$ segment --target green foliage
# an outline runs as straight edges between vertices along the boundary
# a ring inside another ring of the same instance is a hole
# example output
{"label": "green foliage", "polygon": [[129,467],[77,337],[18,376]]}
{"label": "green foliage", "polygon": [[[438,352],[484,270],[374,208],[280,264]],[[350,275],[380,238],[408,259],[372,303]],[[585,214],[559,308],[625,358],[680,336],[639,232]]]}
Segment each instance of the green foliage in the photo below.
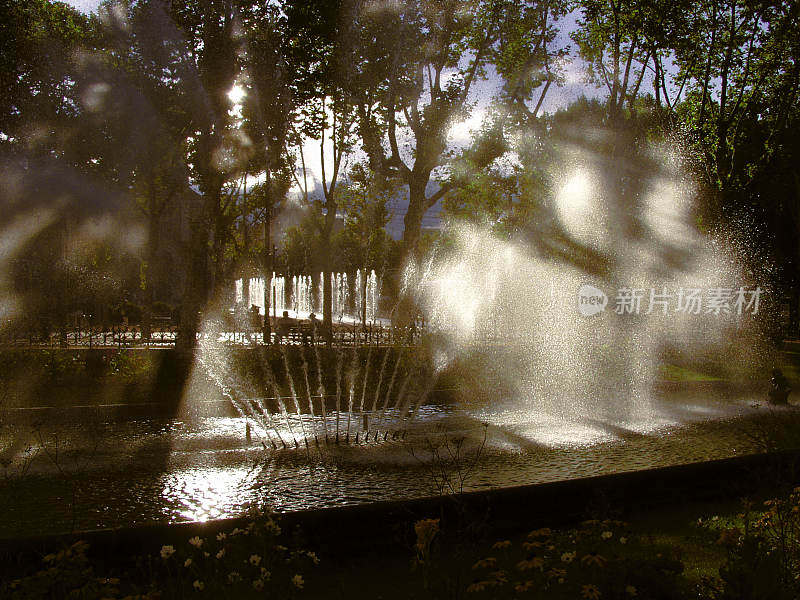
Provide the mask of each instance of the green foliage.
{"label": "green foliage", "polygon": [[707,578],[702,581],[699,590],[701,595],[712,600],[789,600],[800,596],[800,488],[795,488],[788,497],[765,501],[760,509],[756,510],[750,503],[745,503],[743,512],[733,519],[720,519],[716,517],[704,521],[700,520],[699,525],[727,551],[726,563],[719,569],[719,578]]}
{"label": "green foliage", "polygon": [[472,565],[473,581],[466,589],[469,597],[482,598],[532,597],[597,599],[602,598],[640,598],[665,599],[686,597],[685,583],[681,576],[683,565],[675,550],[652,545],[646,539],[631,532],[625,523],[606,520],[585,522],[579,529],[557,532],[546,528],[530,532],[526,541],[516,545],[509,540],[499,541],[492,546],[492,555],[480,559]]}
{"label": "green foliage", "polygon": [[[165,544],[157,555],[136,557],[137,568],[125,567],[116,576],[104,577],[98,574],[96,561],[88,553],[90,545],[82,540],[61,551],[45,555],[39,568],[34,572],[0,584],[0,595],[11,600],[30,600],[42,598],[72,598],[90,600],[122,598],[143,600],[161,598],[254,598],[273,597],[290,598],[300,594],[304,587],[308,569],[320,562],[314,553],[298,549],[290,549],[280,543],[281,530],[272,514],[253,509],[247,516],[247,526],[219,532],[211,538],[193,537],[178,544]],[[131,559],[120,556],[117,561],[124,563]]]}
{"label": "green foliage", "polygon": [[119,591],[120,579],[98,577],[92,564],[86,554],[90,545],[83,541],[78,541],[67,548],[44,556],[42,560],[43,565],[41,569],[33,574],[0,585],[4,597],[10,600],[31,600],[41,598],[72,598],[84,600],[99,600],[103,598],[120,598]]}

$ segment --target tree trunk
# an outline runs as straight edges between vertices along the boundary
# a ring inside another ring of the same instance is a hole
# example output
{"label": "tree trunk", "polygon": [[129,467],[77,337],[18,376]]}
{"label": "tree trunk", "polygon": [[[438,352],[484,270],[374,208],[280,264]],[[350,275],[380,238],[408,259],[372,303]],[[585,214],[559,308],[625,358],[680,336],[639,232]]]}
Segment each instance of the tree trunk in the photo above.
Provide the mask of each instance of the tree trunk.
{"label": "tree trunk", "polygon": [[264,231],[264,253],[263,258],[264,280],[264,302],[263,343],[267,344],[271,342],[270,303],[271,297],[273,262],[273,255],[271,251],[271,212],[267,207],[265,216]]}
{"label": "tree trunk", "polygon": [[423,217],[426,210],[425,206],[426,202],[425,190],[427,185],[427,178],[423,181],[421,177],[418,177],[409,184],[409,204],[404,220],[403,247],[403,256],[407,259],[417,259],[419,242],[421,235],[421,230]]}
{"label": "tree trunk", "polygon": [[153,305],[155,298],[154,292],[155,272],[155,267],[157,260],[157,255],[160,243],[160,226],[159,215],[150,213],[148,221],[148,242],[146,268],[144,276],[145,296],[142,319],[142,336],[144,340],[150,340],[152,329]]}

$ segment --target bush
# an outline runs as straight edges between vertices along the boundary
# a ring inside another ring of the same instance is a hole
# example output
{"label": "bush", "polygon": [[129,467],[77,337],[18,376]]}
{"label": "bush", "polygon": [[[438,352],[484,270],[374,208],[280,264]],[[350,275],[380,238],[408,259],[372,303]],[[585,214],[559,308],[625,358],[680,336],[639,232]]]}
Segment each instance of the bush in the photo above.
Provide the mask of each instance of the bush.
{"label": "bush", "polygon": [[699,524],[716,538],[716,543],[725,547],[727,551],[726,561],[719,571],[719,578],[705,578],[701,584],[700,595],[715,600],[787,600],[800,598],[800,487],[796,487],[787,499],[775,499],[764,502],[762,510],[754,511],[749,503],[745,503],[745,511],[732,520],[721,520],[717,518]]}
{"label": "bush", "polygon": [[[472,581],[465,586],[466,597],[499,599],[531,597],[538,598],[563,598],[592,600],[646,598],[654,600],[668,600],[687,597],[688,585],[682,576],[683,564],[673,549],[657,547],[629,531],[625,522],[607,520],[601,521],[594,520],[583,523],[581,528],[560,532],[544,528],[530,532],[525,541],[514,543],[510,540],[497,541],[491,548],[491,555],[483,557],[471,565]],[[424,538],[418,541],[418,547],[431,548]],[[423,571],[428,577],[436,571],[429,567]],[[415,563],[422,563],[424,554],[418,553]],[[428,529],[418,526],[418,537]],[[426,583],[426,588],[433,589],[437,586]]]}
{"label": "bush", "polygon": [[98,575],[87,553],[90,544],[80,541],[56,553],[45,555],[41,568],[34,573],[5,583],[0,582],[0,597],[15,600],[47,598],[80,598],[86,600],[124,598],[151,599],[162,598],[258,598],[269,597],[290,598],[298,594],[305,586],[304,576],[309,566],[317,564],[318,560],[314,553],[301,550],[291,550],[278,542],[281,530],[270,512],[251,511],[246,527],[219,533],[211,539],[194,537],[176,545],[163,545],[157,555],[138,557],[136,569],[127,571],[117,577],[105,577]]}

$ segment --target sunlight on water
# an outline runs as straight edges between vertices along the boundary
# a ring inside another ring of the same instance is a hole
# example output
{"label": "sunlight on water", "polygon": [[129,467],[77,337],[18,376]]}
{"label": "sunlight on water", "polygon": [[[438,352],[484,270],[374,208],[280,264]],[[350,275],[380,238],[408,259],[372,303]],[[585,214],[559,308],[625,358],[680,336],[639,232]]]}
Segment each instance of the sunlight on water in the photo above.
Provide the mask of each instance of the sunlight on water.
{"label": "sunlight on water", "polygon": [[162,497],[165,503],[172,506],[177,505],[173,520],[205,521],[230,516],[231,507],[241,507],[249,488],[253,485],[254,477],[252,469],[239,467],[237,468],[197,469],[168,473],[163,479]]}

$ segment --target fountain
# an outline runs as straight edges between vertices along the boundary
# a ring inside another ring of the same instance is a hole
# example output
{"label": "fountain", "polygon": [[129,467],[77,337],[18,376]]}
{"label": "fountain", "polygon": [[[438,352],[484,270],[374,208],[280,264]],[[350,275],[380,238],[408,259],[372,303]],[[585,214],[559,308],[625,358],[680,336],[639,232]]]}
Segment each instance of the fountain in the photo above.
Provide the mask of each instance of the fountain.
{"label": "fountain", "polygon": [[[334,321],[356,323],[375,323],[379,318],[380,283],[375,271],[358,270],[355,275],[355,285],[352,290],[346,273],[331,273],[332,313]],[[285,310],[289,310],[292,317],[305,318],[312,312],[323,313],[324,295],[322,283],[323,273],[315,280],[309,275],[295,275],[290,278],[273,273],[272,282],[271,308],[277,316]],[[249,293],[246,299],[244,280],[235,280],[234,303],[249,306],[258,306],[260,315],[264,315],[264,277],[254,277],[249,279]]]}
{"label": "fountain", "polygon": [[[638,182],[635,217],[625,215],[618,187],[603,162],[582,154],[561,175],[551,229],[500,239],[486,227],[470,224],[453,224],[446,234],[447,243],[420,262],[406,265],[401,293],[422,310],[427,327],[423,343],[426,365],[409,368],[402,363],[403,348],[338,349],[328,364],[316,355],[318,410],[314,406],[307,360],[301,359],[307,410],[299,410],[295,390],[290,391],[298,425],[315,423],[312,432],[332,430],[331,439],[362,440],[379,431],[404,432],[415,427],[421,415],[438,412],[428,404],[442,376],[454,382],[450,401],[468,412],[474,422],[490,422],[502,436],[526,443],[577,443],[615,438],[615,432],[649,433],[685,418],[691,407],[665,403],[659,392],[663,364],[710,364],[718,375],[753,376],[772,358],[759,305],[767,300],[770,291],[749,267],[743,244],[728,236],[700,234],[695,226],[691,204],[692,189],[682,176],[680,162],[668,150],[652,149],[660,157]],[[376,320],[380,286],[374,271],[357,271],[351,290],[346,273],[331,274],[334,318],[370,322]],[[307,276],[295,276],[290,306],[298,315],[313,310],[314,282]],[[326,389],[320,370],[335,372],[335,389]],[[562,257],[554,257],[553,239],[566,247]],[[319,289],[316,308],[323,299]]]}

